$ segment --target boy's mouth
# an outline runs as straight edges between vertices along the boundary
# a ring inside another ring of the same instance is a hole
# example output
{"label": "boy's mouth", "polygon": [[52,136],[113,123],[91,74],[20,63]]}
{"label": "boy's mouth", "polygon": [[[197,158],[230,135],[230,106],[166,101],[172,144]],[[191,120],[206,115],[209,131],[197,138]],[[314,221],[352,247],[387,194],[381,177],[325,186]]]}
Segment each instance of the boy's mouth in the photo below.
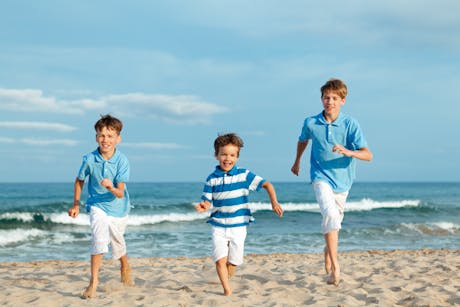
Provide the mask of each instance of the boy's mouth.
{"label": "boy's mouth", "polygon": [[109,149],[112,147],[109,145],[105,144],[101,144],[100,147],[104,149]]}

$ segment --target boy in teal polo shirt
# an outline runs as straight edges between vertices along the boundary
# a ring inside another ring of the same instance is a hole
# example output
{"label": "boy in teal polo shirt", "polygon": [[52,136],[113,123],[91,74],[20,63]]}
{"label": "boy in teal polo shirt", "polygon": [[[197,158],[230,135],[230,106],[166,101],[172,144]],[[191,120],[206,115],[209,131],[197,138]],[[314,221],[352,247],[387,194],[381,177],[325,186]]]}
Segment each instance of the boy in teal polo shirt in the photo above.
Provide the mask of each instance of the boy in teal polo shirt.
{"label": "boy in teal polo shirt", "polygon": [[343,218],[346,199],[355,177],[355,159],[368,161],[372,160],[372,156],[358,122],[351,117],[341,113],[340,109],[346,103],[347,88],[344,82],[338,79],[331,79],[321,87],[321,98],[324,110],[317,115],[306,118],[297,144],[296,158],[291,170],[295,175],[299,175],[301,157],[311,139],[312,143],[310,165],[310,175],[316,198],[322,214],[322,231],[325,238],[326,246],[324,250],[325,266],[326,271],[329,276],[326,283],[338,285],[340,280],[340,267],[338,261],[338,235]]}
{"label": "boy in teal polo shirt", "polygon": [[92,240],[91,253],[91,277],[90,284],[83,293],[84,298],[94,297],[98,284],[98,276],[103,254],[108,252],[108,244],[112,246],[112,258],[120,260],[121,270],[121,281],[127,285],[133,285],[129,266],[124,237],[130,205],[129,196],[126,186],[129,177],[130,167],[127,158],[116,147],[121,140],[122,121],[109,115],[104,115],[95,123],[97,149],[85,155],[74,185],[74,204],[68,211],[69,216],[75,218],[79,215],[80,197],[85,181],[88,177],[88,198],[86,202],[86,210],[90,216]]}

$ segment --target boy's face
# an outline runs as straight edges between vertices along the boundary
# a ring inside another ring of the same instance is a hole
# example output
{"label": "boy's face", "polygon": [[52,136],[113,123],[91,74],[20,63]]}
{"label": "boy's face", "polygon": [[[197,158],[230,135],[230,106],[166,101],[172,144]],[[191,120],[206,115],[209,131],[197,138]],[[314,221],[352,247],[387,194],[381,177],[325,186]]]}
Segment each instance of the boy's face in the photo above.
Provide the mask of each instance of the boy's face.
{"label": "boy's face", "polygon": [[240,148],[239,147],[232,144],[228,144],[219,148],[218,155],[217,153],[216,158],[219,162],[220,169],[225,172],[227,172],[231,170],[234,166],[238,160],[239,156],[239,152]]}
{"label": "boy's face", "polygon": [[323,95],[321,99],[322,101],[324,110],[326,114],[335,114],[339,112],[340,111],[340,107],[345,104],[345,98],[343,98],[336,93],[332,91],[329,91]]}
{"label": "boy's face", "polygon": [[121,141],[121,137],[115,130],[105,127],[101,128],[103,129],[97,131],[96,138],[96,142],[98,143],[99,147],[99,151],[103,156],[107,155],[111,156],[115,151],[116,145]]}

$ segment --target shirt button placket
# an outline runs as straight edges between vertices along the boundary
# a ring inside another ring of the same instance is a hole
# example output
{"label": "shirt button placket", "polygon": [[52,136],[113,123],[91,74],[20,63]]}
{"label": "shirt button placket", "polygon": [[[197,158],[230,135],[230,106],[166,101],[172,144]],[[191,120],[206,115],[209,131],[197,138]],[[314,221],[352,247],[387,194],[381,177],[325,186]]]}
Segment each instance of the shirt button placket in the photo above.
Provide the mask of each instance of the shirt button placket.
{"label": "shirt button placket", "polygon": [[106,162],[103,162],[102,167],[102,177],[105,178],[105,174]]}

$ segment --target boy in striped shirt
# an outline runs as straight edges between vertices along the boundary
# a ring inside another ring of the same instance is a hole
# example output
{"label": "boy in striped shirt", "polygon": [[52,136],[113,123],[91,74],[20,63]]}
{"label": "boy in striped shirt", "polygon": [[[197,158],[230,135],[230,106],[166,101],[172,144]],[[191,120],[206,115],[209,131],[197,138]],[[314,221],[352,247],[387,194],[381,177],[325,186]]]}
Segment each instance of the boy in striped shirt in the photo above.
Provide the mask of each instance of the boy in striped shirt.
{"label": "boy in striped shirt", "polygon": [[224,290],[224,295],[228,296],[232,294],[229,285],[229,278],[234,274],[235,266],[243,264],[244,243],[246,236],[246,227],[253,219],[248,204],[248,196],[250,191],[257,191],[261,188],[265,188],[269,196],[273,211],[279,216],[283,216],[283,210],[278,202],[275,190],[272,184],[248,170],[236,167],[239,156],[239,152],[243,145],[242,139],[233,133],[218,136],[214,142],[215,156],[219,163],[214,172],[209,175],[206,181],[200,203],[196,207],[197,211],[203,212],[213,207],[208,223],[212,224],[213,258],[216,264],[216,270]]}

